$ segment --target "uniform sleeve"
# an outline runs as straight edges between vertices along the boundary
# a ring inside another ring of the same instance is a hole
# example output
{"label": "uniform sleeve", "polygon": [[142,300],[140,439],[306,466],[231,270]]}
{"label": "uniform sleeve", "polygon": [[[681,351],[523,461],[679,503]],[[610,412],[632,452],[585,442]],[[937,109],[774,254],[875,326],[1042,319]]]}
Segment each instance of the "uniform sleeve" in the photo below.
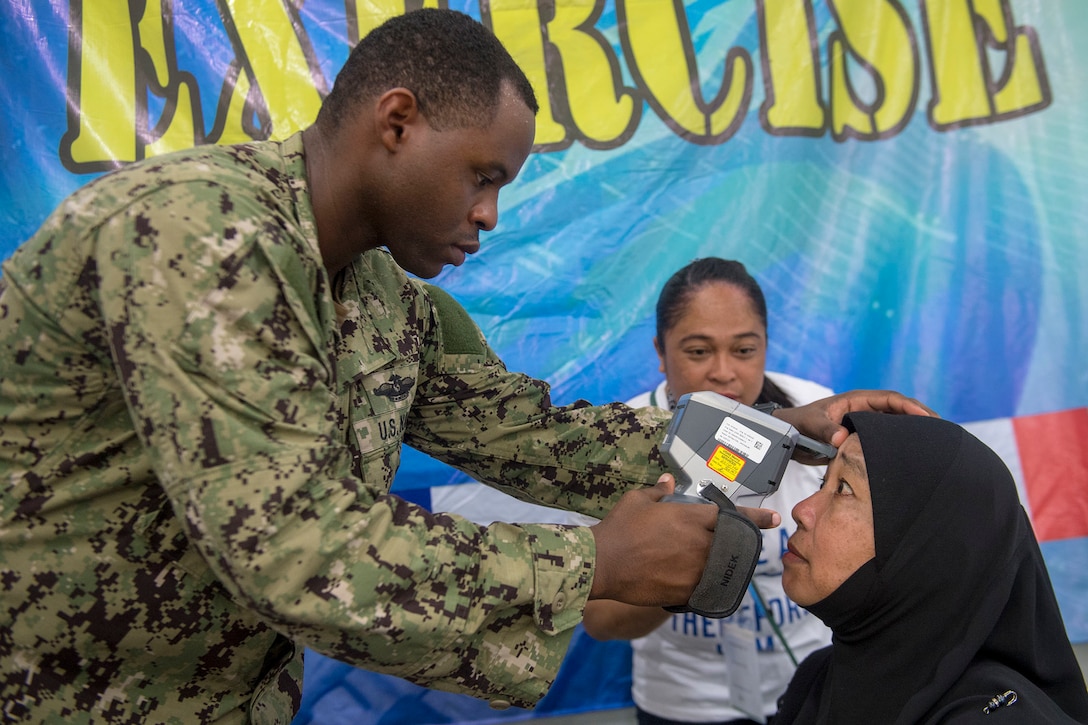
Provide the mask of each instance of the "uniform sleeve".
{"label": "uniform sleeve", "polygon": [[582,400],[568,406],[553,406],[547,383],[505,369],[465,310],[442,289],[426,286],[437,319],[430,344],[424,345],[425,359],[420,371],[422,379],[409,420],[409,443],[480,480],[517,498],[602,518],[626,490],[653,483],[667,468],[658,448],[671,414],[652,408],[635,409],[619,403],[594,407]]}
{"label": "uniform sleeve", "polygon": [[[97,271],[110,347],[138,437],[155,455],[155,470],[190,540],[234,601],[298,643],[338,659],[435,687],[527,706],[541,698],[557,671],[592,581],[593,541],[588,529],[557,526],[478,526],[458,517],[437,515],[385,494],[387,482],[358,479],[340,425],[333,358],[327,343],[335,322],[324,275],[287,228],[257,201],[206,190],[176,190],[168,201],[115,218],[98,231]],[[226,205],[232,209],[230,226],[209,228]]]}

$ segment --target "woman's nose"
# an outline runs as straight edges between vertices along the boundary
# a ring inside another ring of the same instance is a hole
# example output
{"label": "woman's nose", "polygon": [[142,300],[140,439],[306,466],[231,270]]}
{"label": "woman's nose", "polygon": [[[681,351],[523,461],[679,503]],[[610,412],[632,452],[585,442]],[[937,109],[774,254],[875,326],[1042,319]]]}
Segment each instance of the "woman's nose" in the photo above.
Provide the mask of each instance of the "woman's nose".
{"label": "woman's nose", "polygon": [[717,355],[714,359],[711,371],[711,378],[716,381],[721,382],[727,382],[731,380],[735,377],[733,364],[729,359],[728,355]]}
{"label": "woman's nose", "polygon": [[811,524],[815,517],[816,498],[818,497],[820,492],[817,492],[795,504],[791,512],[791,516],[798,526],[807,529],[811,527]]}

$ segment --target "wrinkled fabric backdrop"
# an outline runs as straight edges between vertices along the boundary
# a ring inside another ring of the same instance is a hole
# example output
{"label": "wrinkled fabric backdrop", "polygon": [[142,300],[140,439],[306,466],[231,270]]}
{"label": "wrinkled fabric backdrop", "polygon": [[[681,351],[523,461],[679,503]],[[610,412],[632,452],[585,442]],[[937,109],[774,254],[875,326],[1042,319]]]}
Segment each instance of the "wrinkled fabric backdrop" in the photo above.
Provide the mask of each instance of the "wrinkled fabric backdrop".
{"label": "wrinkled fabric backdrop", "polygon": [[[1088,6],[1080,0],[627,0],[530,2],[455,0],[448,5],[481,19],[502,39],[533,81],[541,102],[535,152],[501,200],[501,222],[475,257],[437,280],[463,303],[509,366],[551,381],[557,402],[625,400],[660,380],[652,347],[654,301],[668,274],[697,256],[740,258],[764,287],[770,307],[768,368],[815,380],[837,389],[892,388],[916,397],[990,442],[1009,462],[1035,525],[1073,641],[1088,641],[1088,539],[1088,289],[1088,83]],[[63,196],[111,167],[192,145],[286,136],[310,123],[355,40],[386,18],[421,5],[417,2],[333,0],[4,0],[0,98],[0,259],[28,237]],[[625,643],[599,644],[579,635],[557,684],[537,710],[496,712],[472,698],[426,691],[310,654],[302,722],[499,722],[628,704],[629,650]],[[471,487],[460,473],[408,451],[394,489],[429,507],[465,500],[461,510],[473,517]]]}

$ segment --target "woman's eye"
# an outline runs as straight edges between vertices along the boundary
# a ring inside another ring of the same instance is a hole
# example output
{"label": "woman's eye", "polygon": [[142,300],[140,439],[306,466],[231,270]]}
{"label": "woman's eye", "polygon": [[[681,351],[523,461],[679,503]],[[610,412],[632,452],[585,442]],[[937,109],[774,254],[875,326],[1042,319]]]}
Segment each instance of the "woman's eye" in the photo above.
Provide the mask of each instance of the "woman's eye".
{"label": "woman's eye", "polygon": [[479,186],[484,187],[492,185],[495,182],[491,178],[482,173],[478,173],[478,182]]}
{"label": "woman's eye", "polygon": [[854,494],[852,487],[843,479],[839,479],[837,488],[835,493],[839,495],[844,495],[853,496]]}

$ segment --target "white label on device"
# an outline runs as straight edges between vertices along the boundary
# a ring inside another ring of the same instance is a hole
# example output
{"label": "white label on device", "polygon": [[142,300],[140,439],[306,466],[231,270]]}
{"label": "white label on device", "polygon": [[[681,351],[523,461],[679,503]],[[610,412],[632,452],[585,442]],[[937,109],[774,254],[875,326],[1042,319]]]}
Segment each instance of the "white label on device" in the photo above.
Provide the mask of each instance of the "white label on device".
{"label": "white label on device", "polygon": [[751,429],[746,427],[731,417],[725,419],[715,434],[715,438],[718,442],[757,464],[761,463],[766,453],[770,448],[770,440]]}

